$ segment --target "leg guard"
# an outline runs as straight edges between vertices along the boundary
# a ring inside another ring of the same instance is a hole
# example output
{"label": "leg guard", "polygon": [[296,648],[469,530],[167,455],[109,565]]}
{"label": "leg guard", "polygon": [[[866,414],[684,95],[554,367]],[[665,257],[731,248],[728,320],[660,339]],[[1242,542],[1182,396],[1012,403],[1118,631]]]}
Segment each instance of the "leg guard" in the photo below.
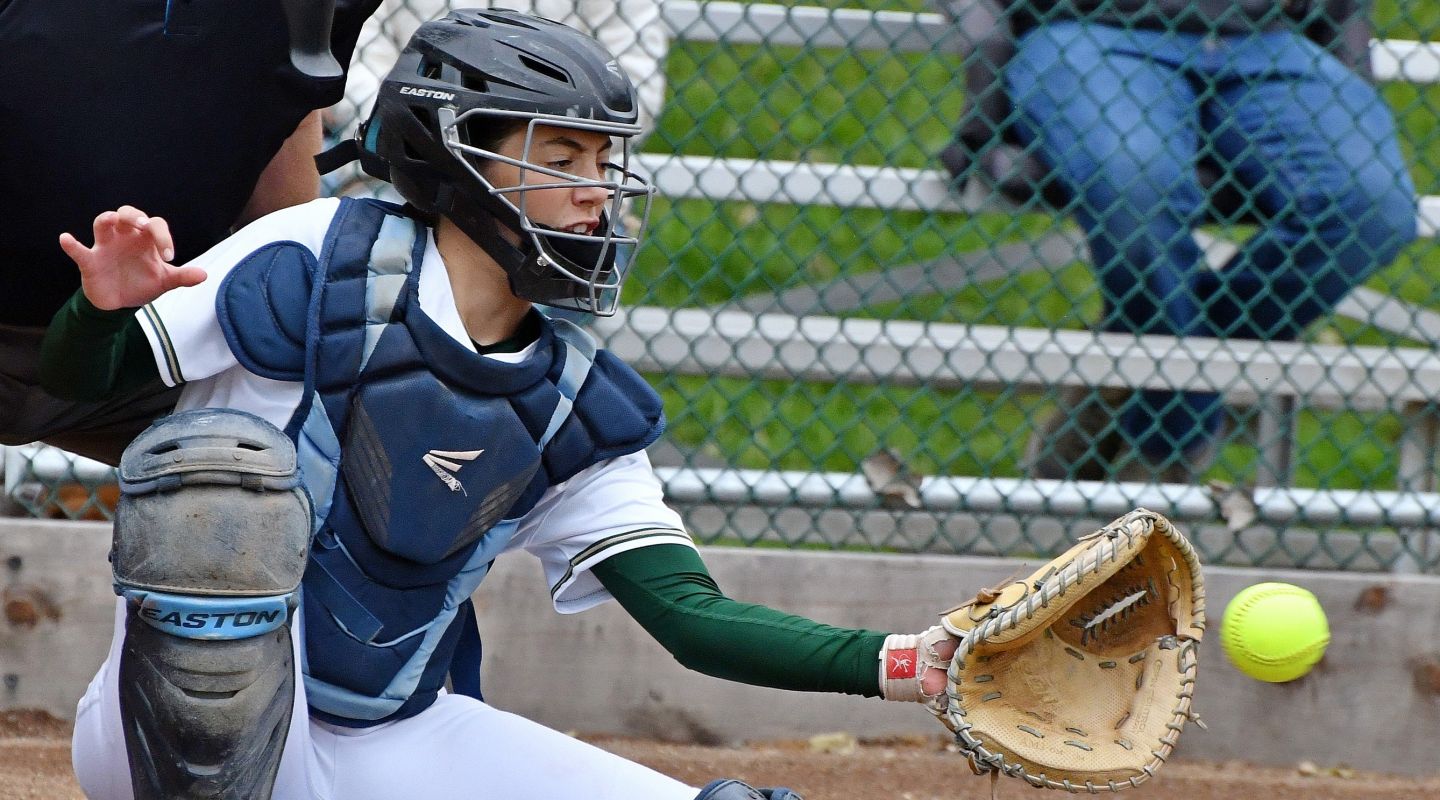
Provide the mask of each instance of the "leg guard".
{"label": "leg guard", "polygon": [[269,798],[289,725],[295,690],[290,625],[311,535],[311,506],[299,481],[294,446],[278,429],[257,417],[239,412],[207,409],[179,413],[158,422],[129,445],[120,462],[121,499],[116,513],[112,562],[117,593],[126,598],[130,614],[120,658],[120,707],[136,800]]}
{"label": "leg guard", "polygon": [[695,800],[802,800],[801,796],[786,788],[756,789],[742,782],[734,780],[716,780],[706,785]]}

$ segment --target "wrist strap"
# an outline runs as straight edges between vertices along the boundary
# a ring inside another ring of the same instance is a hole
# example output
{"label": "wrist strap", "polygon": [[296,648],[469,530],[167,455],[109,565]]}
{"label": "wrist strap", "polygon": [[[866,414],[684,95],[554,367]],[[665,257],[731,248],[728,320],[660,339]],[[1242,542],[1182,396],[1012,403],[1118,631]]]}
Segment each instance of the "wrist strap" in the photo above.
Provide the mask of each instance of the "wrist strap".
{"label": "wrist strap", "polygon": [[920,680],[923,668],[920,661],[921,634],[890,634],[885,640],[879,654],[879,683],[883,699],[887,700],[912,702],[921,701]]}

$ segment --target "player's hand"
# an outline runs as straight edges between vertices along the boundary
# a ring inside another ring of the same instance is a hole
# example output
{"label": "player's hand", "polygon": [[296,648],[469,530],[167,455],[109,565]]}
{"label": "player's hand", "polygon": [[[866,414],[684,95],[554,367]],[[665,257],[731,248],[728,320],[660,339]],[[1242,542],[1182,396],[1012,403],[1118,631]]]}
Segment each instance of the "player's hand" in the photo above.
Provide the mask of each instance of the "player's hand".
{"label": "player's hand", "polygon": [[907,635],[891,634],[886,640],[880,654],[882,660],[880,676],[883,697],[888,700],[915,701],[933,705],[944,703],[948,666],[959,644],[959,639],[938,625],[918,634]]}
{"label": "player's hand", "polygon": [[920,678],[921,692],[927,697],[935,697],[943,694],[946,688],[948,668],[960,641],[952,636],[947,635],[944,639],[934,642],[931,647],[934,658],[944,666],[927,666]]}
{"label": "player's hand", "polygon": [[199,284],[206,278],[206,273],[198,267],[177,267],[169,263],[174,256],[174,244],[167,223],[160,217],[150,217],[132,206],[123,206],[117,210],[102,213],[93,221],[94,247],[86,247],[68,232],[59,237],[60,248],[79,266],[83,292],[97,309],[110,310],[143,306],[174,288]]}

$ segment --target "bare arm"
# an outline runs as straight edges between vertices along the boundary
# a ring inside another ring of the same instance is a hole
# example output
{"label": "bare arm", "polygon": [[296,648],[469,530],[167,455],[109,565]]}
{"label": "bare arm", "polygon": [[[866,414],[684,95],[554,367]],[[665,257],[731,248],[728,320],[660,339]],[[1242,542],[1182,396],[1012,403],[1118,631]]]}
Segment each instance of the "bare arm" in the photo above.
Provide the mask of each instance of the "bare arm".
{"label": "bare arm", "polygon": [[250,198],[236,223],[237,228],[271,212],[310,201],[319,197],[319,175],[313,158],[322,148],[323,127],[320,110],[308,114],[294,132],[285,142],[262,173]]}

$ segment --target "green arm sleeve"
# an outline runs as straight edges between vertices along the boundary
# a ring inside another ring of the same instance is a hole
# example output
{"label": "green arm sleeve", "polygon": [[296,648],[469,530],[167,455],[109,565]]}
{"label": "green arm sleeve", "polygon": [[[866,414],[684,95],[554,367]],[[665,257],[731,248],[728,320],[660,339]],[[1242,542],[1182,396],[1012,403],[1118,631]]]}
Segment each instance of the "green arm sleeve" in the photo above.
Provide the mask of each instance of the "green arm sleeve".
{"label": "green arm sleeve", "polygon": [[75,401],[98,401],[108,399],[158,380],[159,371],[150,347],[133,309],[102,311],[94,307],[81,291],[77,291],[53,317],[42,344],[39,377],[44,390],[57,397]]}
{"label": "green arm sleeve", "polygon": [[682,545],[655,545],[615,555],[595,566],[592,572],[629,613],[684,666],[712,676],[755,685],[794,690],[834,692],[879,697],[878,657],[886,634],[873,631],[833,627],[761,606],[734,601],[722,594],[696,551]]}

